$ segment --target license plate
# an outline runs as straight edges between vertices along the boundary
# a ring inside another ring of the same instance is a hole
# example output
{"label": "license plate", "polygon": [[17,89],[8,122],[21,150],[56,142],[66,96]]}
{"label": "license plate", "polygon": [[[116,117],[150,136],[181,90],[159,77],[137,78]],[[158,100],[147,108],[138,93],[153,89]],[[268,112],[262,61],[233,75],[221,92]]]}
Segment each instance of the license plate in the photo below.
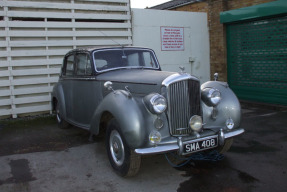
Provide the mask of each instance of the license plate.
{"label": "license plate", "polygon": [[218,146],[218,136],[214,136],[210,137],[196,140],[193,142],[183,143],[183,154],[187,154],[192,153],[209,149],[214,148]]}

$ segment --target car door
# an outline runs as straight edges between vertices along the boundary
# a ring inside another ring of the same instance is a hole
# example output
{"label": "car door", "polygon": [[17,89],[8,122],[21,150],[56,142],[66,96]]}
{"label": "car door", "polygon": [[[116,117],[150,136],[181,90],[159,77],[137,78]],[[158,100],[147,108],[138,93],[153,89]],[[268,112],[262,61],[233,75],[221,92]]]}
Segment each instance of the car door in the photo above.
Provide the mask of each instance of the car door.
{"label": "car door", "polygon": [[75,54],[75,76],[72,89],[73,93],[73,118],[76,124],[82,128],[89,129],[91,119],[96,108],[99,102],[101,95],[99,91],[100,89],[99,84],[96,80],[93,71],[92,62],[90,56],[88,52],[80,52]]}
{"label": "car door", "polygon": [[73,121],[73,113],[74,111],[73,106],[72,104],[74,100],[73,95],[73,90],[72,92],[73,86],[74,73],[75,69],[74,62],[74,57],[75,59],[74,53],[70,53],[70,54],[65,56],[64,63],[62,71],[61,83],[62,89],[64,93],[64,101],[66,108],[66,115],[67,119],[69,122]]}

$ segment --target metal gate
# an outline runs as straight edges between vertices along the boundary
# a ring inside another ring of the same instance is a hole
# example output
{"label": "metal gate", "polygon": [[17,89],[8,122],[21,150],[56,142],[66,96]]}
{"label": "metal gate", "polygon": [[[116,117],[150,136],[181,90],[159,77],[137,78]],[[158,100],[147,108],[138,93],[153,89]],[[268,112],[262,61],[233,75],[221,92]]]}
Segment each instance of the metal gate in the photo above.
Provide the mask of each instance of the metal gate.
{"label": "metal gate", "polygon": [[228,82],[230,86],[240,99],[271,103],[276,104],[287,105],[287,15],[271,18],[231,24],[227,25],[227,48],[228,70]]}

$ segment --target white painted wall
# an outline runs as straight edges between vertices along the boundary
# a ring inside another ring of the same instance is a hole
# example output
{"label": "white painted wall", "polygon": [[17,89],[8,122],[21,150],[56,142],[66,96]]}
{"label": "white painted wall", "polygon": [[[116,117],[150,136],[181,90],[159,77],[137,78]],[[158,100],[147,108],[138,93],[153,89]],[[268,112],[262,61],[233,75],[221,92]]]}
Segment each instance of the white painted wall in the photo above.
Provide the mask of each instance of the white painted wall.
{"label": "white painted wall", "polygon": [[[185,66],[185,71],[199,78],[202,83],[210,80],[210,61],[209,38],[207,18],[207,14],[205,13],[184,12],[155,10],[145,9],[132,9],[132,20],[133,46],[143,46],[151,48],[155,51],[162,68],[162,70],[180,72],[179,66]],[[176,27],[184,27],[184,44],[185,48],[184,51],[161,51],[161,39],[160,28],[161,26]]]}

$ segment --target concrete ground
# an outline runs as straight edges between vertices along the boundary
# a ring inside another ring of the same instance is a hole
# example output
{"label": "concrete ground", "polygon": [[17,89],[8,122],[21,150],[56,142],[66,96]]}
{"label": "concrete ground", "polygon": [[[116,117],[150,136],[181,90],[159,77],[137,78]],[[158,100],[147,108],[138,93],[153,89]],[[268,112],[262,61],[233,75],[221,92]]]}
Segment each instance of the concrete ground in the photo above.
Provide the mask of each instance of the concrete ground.
{"label": "concrete ground", "polygon": [[243,135],[236,138],[230,151],[225,154],[225,158],[220,161],[194,161],[181,168],[174,168],[170,166],[163,155],[147,156],[142,157],[142,164],[139,174],[132,178],[121,178],[113,172],[107,157],[103,138],[91,143],[88,142],[89,133],[74,127],[67,130],[59,130],[53,118],[47,117],[34,120],[26,120],[18,122],[0,121],[0,192],[60,192],[64,191],[77,192],[144,191],[150,191],[207,192],[211,191],[226,192],[241,192],[250,191],[271,192],[287,191],[287,109],[275,109],[243,104],[242,109],[243,114],[242,125],[246,131]]}

